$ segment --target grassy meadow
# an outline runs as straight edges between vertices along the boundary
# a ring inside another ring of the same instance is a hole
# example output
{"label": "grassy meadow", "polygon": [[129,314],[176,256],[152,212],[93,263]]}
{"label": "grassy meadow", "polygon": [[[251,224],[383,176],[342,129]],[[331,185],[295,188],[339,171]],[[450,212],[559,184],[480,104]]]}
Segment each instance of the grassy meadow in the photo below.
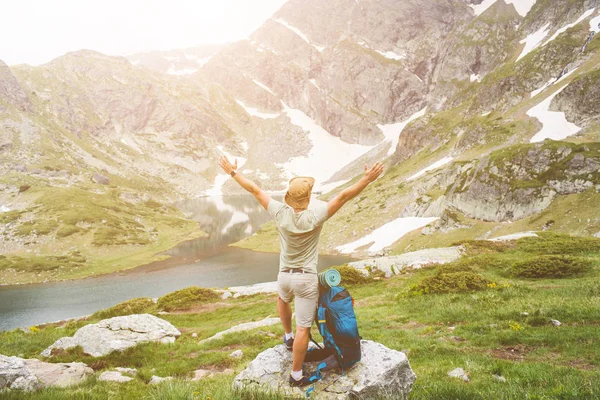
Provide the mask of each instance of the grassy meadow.
{"label": "grassy meadow", "polygon": [[[600,399],[600,239],[542,233],[539,238],[524,238],[514,242],[467,241],[463,243],[466,255],[454,263],[404,271],[388,279],[378,277],[360,278],[346,268],[339,268],[355,300],[360,332],[363,338],[378,341],[391,348],[406,352],[417,377],[410,399]],[[171,310],[158,316],[174,324],[183,334],[173,345],[149,343],[99,358],[88,357],[78,349],[57,353],[50,361],[62,362],[83,361],[98,372],[119,366],[137,368],[139,372],[133,381],[126,383],[99,382],[94,376],[79,386],[63,389],[48,389],[30,394],[3,392],[1,399],[104,399],[108,398],[191,399],[277,398],[230,391],[232,379],[260,352],[279,343],[283,331],[279,325],[236,334],[203,344],[198,341],[237,324],[276,315],[275,295],[259,295],[223,300],[205,290],[190,288],[162,297],[155,303],[148,299],[136,299],[97,313],[83,320],[0,333],[0,354],[34,357],[60,337],[73,334],[79,327],[111,316]],[[199,368],[230,372],[192,382],[193,371]],[[448,371],[458,367],[464,368],[470,379],[469,383],[447,376]],[[153,386],[147,384],[152,375],[176,377],[172,381]],[[241,360],[233,360],[227,356],[238,348],[245,353]],[[551,320],[561,321],[556,327]],[[493,375],[504,377],[504,382]]]}

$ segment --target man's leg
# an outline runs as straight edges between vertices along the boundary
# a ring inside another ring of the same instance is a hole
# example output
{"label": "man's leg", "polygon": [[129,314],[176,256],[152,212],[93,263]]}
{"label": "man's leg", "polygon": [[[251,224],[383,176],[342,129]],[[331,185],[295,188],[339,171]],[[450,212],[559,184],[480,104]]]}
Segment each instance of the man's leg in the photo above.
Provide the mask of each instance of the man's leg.
{"label": "man's leg", "polygon": [[292,309],[290,304],[285,302],[278,296],[277,303],[277,308],[280,320],[283,326],[284,332],[289,335],[292,331]]}
{"label": "man's leg", "polygon": [[296,335],[294,340],[293,351],[293,360],[292,371],[301,371],[305,356],[306,356],[309,339],[310,328],[298,326],[296,328]]}
{"label": "man's leg", "polygon": [[291,285],[291,278],[289,273],[279,273],[278,278],[278,292],[279,296],[277,300],[277,308],[281,323],[284,329],[284,335],[283,340],[288,350],[292,350],[294,335],[292,332],[292,323],[291,319],[292,315],[291,302],[293,298],[293,293]]}
{"label": "man's leg", "polygon": [[318,302],[319,291],[318,288],[318,278],[316,274],[304,274],[295,276],[293,286],[294,291],[296,308],[296,335],[293,348],[293,354],[292,377],[297,381],[302,375],[302,366],[307,350],[309,340],[310,330],[313,323]]}

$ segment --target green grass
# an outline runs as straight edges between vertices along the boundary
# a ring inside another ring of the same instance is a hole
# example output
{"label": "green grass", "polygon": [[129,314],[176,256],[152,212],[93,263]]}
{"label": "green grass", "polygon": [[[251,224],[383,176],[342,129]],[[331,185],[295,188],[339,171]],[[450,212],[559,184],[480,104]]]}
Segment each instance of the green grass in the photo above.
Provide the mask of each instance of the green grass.
{"label": "green grass", "polygon": [[218,293],[211,289],[207,289],[198,287],[189,287],[184,289],[171,293],[159,298],[157,304],[159,309],[166,311],[184,310],[188,310],[192,307],[213,301],[219,298]]}
{"label": "green grass", "polygon": [[[461,399],[600,399],[600,338],[597,333],[600,322],[600,252],[597,241],[561,235],[544,234],[539,238],[525,238],[509,243],[474,241],[465,243],[466,256],[452,264],[408,271],[388,279],[352,285],[350,291],[356,302],[355,308],[361,334],[365,339],[374,340],[394,349],[405,351],[417,376],[410,399],[454,398]],[[139,374],[132,382],[124,384],[108,384],[92,378],[75,388],[45,390],[34,394],[2,393],[0,398],[50,399],[207,398],[219,399],[276,398],[276,396],[255,397],[230,391],[232,380],[259,352],[280,343],[281,327],[277,325],[232,335],[200,345],[198,341],[237,324],[276,315],[275,295],[257,295],[210,303],[194,312],[159,315],[179,328],[183,335],[172,345],[149,343],[97,358],[86,356],[76,349],[54,356],[53,361],[84,361],[98,372],[118,366],[138,368]],[[60,337],[73,334],[78,328],[106,316],[119,315],[132,309],[154,313],[158,311],[148,299],[136,299],[80,321],[40,326],[39,330],[0,332],[0,354],[33,357]],[[589,260],[591,268],[586,274],[565,279],[530,279],[511,277],[506,273],[514,263],[525,258],[542,255],[555,248]],[[467,271],[477,273],[489,282],[482,291],[464,293],[405,295],[414,285],[436,276],[461,273]],[[235,372],[196,382],[187,381],[197,368],[210,368],[220,371],[231,367]],[[448,377],[446,373],[457,367],[463,367],[471,377],[469,383]],[[152,375],[176,377],[174,381],[155,387],[146,384]],[[242,360],[232,360],[227,355],[236,348],[245,352]],[[506,377],[506,384],[493,379],[494,374]],[[561,327],[552,326],[551,319],[562,321]]]}
{"label": "green grass", "polygon": [[[120,199],[122,188],[110,188],[104,193],[95,193],[88,186],[67,188],[57,187],[45,187],[41,186],[32,186],[24,195],[33,203],[25,210],[7,212],[0,215],[0,223],[6,224],[10,232],[31,244],[43,243],[37,246],[39,254],[34,256],[24,251],[17,251],[6,254],[7,258],[0,262],[0,271],[13,270],[13,272],[0,275],[0,284],[30,283],[82,278],[131,268],[165,258],[157,254],[170,248],[182,241],[204,236],[196,222],[184,219],[180,212],[155,200],[132,204]],[[75,263],[68,259],[67,254],[73,252],[73,248],[84,257]]]}

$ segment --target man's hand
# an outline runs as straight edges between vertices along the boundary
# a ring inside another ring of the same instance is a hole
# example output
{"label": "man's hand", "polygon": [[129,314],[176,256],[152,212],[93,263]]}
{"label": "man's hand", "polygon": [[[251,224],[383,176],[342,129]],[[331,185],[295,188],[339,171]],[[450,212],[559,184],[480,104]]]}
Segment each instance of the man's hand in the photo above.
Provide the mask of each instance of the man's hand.
{"label": "man's hand", "polygon": [[[253,195],[265,209],[268,209],[268,205],[271,199],[270,195],[262,190],[252,181],[243,176],[241,173],[237,173],[233,178],[241,187]],[[236,159],[234,164],[231,163],[226,156],[222,156],[219,160],[219,165],[224,171],[226,173],[230,175],[232,171],[237,170],[238,166],[237,159]]]}
{"label": "man's hand", "polygon": [[364,166],[364,178],[368,181],[366,182],[371,183],[373,182],[380,176],[383,171],[383,164],[379,162],[377,162],[370,168],[369,169],[367,165]]}
{"label": "man's hand", "polygon": [[235,164],[231,164],[231,163],[227,158],[226,156],[222,156],[219,160],[219,164],[224,171],[228,174],[231,174],[232,171],[237,170],[237,159],[235,160]]}
{"label": "man's hand", "polygon": [[357,195],[380,176],[383,171],[383,163],[375,163],[370,169],[366,164],[364,167],[364,175],[358,182],[342,191],[340,194],[328,202],[328,217],[332,216],[346,203]]}

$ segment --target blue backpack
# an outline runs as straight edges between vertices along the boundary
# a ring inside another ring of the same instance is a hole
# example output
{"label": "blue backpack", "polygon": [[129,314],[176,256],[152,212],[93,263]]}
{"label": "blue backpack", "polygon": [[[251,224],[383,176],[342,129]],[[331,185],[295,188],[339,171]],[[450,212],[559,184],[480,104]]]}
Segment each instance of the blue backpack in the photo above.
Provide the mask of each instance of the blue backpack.
{"label": "blue backpack", "polygon": [[358,330],[356,317],[353,306],[354,301],[348,291],[342,287],[336,286],[329,289],[320,296],[317,311],[317,322],[320,333],[324,340],[325,349],[334,349],[343,374],[345,368],[348,368],[360,361],[361,357],[360,336]]}

